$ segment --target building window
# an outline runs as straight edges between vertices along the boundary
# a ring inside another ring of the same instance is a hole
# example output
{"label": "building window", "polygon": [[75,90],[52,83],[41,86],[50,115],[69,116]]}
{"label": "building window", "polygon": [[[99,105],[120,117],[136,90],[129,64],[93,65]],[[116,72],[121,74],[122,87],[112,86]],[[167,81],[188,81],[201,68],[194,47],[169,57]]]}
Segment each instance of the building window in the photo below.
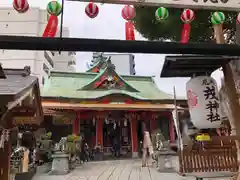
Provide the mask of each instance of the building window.
{"label": "building window", "polygon": [[68,66],[75,65],[76,65],[76,62],[73,60],[69,61],[68,62]]}
{"label": "building window", "polygon": [[53,64],[54,65],[52,60],[48,53],[45,51],[44,52],[44,56],[45,58],[49,63],[53,68]]}
{"label": "building window", "polygon": [[76,54],[77,53],[73,51],[69,51],[68,54],[70,56],[75,56]]}
{"label": "building window", "polygon": [[45,83],[45,79],[46,78],[42,77],[42,82],[43,86]]}
{"label": "building window", "polygon": [[49,69],[45,63],[43,65],[43,69],[45,72],[45,73],[49,74]]}

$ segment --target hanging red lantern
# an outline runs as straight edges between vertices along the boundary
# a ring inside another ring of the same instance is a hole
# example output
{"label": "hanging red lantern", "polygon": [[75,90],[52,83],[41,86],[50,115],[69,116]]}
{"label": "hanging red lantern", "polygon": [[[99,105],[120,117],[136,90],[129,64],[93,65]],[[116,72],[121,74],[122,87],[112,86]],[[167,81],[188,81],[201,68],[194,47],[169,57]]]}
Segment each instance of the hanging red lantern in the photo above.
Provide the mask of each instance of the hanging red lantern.
{"label": "hanging red lantern", "polygon": [[51,15],[48,20],[48,22],[43,33],[42,37],[51,37],[51,38],[55,37],[57,32],[58,26],[58,17],[53,15]]}
{"label": "hanging red lantern", "polygon": [[127,20],[128,21],[133,19],[136,15],[135,8],[129,5],[125,5],[122,10],[122,15],[123,19]]}
{"label": "hanging red lantern", "polygon": [[29,5],[27,0],[14,0],[13,3],[13,7],[16,11],[20,13],[24,13],[28,11],[29,7]]}
{"label": "hanging red lantern", "polygon": [[89,3],[88,4],[85,8],[85,12],[87,16],[91,18],[95,18],[99,13],[99,9],[97,5],[95,3],[91,2]]}
{"label": "hanging red lantern", "polygon": [[127,20],[127,22],[125,24],[125,30],[126,40],[135,40],[134,28],[134,24],[130,21],[136,16],[135,8],[129,5],[125,5],[122,10],[122,15],[123,19]]}
{"label": "hanging red lantern", "polygon": [[182,31],[181,39],[181,43],[186,43],[190,40],[189,39],[191,28],[190,23],[194,20],[195,16],[194,10],[193,12],[191,9],[186,9],[182,12],[181,17],[181,19],[184,24]]}

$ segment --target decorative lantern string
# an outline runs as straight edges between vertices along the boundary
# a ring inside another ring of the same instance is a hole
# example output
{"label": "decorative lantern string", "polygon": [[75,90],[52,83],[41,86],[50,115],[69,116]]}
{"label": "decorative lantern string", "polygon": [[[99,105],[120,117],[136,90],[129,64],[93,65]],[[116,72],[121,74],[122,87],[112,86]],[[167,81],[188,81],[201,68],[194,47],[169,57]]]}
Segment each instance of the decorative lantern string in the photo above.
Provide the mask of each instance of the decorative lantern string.
{"label": "decorative lantern string", "polygon": [[13,0],[13,8],[19,13],[24,13],[28,11],[29,9],[29,4],[27,0]]}
{"label": "decorative lantern string", "polygon": [[188,43],[191,29],[190,23],[195,19],[195,15],[194,11],[193,11],[190,9],[186,9],[182,12],[181,17],[181,19],[184,24],[182,31],[181,38],[180,42],[183,43]]}
{"label": "decorative lantern string", "polygon": [[222,37],[223,31],[223,24],[225,20],[225,16],[223,12],[214,12],[211,17],[211,21],[213,26],[214,31],[214,35],[217,43],[219,44],[225,40],[223,39],[221,39],[225,37],[223,35]]}
{"label": "decorative lantern string", "polygon": [[92,19],[96,17],[97,17],[97,16],[99,13],[99,6],[98,8],[97,4],[93,3],[92,0],[86,5],[85,9],[85,13],[88,17]]}
{"label": "decorative lantern string", "polygon": [[129,5],[125,5],[123,8],[121,13],[123,18],[124,19],[128,22],[125,23],[125,28],[126,40],[135,40],[134,27],[134,23],[133,25],[132,19],[134,19],[136,15],[135,8]]}
{"label": "decorative lantern string", "polygon": [[[43,37],[55,37],[57,30],[58,23],[58,19],[57,17],[61,14],[60,32],[60,39],[62,39],[63,20],[63,16],[64,0],[62,0],[62,3],[60,3],[56,0],[53,0],[47,4],[47,12],[51,15],[48,21],[48,23],[44,32]],[[61,50],[59,48],[59,54],[61,54]]]}
{"label": "decorative lantern string", "polygon": [[60,3],[56,1],[52,1],[47,4],[48,20],[48,22],[43,33],[42,37],[47,37],[54,38],[57,32],[58,26],[58,17],[62,12],[62,7]]}
{"label": "decorative lantern string", "polygon": [[163,7],[159,7],[155,12],[155,17],[158,22],[162,22],[166,20],[169,16],[169,12],[167,8]]}
{"label": "decorative lantern string", "polygon": [[11,132],[14,130],[18,130],[18,128],[16,127],[8,129],[6,129],[2,127],[0,127],[0,133],[1,131],[0,136],[0,149],[4,149],[4,146],[5,142],[8,142],[10,138]]}

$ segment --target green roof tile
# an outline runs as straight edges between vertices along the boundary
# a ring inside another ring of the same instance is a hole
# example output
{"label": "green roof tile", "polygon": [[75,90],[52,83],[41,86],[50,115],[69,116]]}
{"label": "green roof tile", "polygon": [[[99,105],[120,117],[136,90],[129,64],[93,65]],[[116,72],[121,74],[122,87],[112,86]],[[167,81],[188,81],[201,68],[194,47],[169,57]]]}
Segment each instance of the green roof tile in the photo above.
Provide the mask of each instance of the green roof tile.
{"label": "green roof tile", "polygon": [[61,72],[51,72],[50,77],[46,82],[43,89],[42,89],[41,93],[43,97],[66,98],[92,99],[101,97],[113,94],[121,94],[128,95],[134,98],[141,100],[166,100],[173,99],[172,96],[158,89],[152,77],[146,76],[121,76],[127,83],[139,91],[140,92],[131,92],[124,90],[113,89],[109,90],[78,90],[85,86],[95,78],[99,73],[88,73],[90,72],[83,73]]}

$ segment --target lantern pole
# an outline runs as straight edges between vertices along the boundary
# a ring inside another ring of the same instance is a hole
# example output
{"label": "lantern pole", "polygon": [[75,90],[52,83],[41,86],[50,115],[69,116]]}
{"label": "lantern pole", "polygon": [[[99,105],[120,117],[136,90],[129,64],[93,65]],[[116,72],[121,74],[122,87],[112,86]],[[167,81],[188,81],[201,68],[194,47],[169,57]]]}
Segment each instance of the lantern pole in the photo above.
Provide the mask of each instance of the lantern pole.
{"label": "lantern pole", "polygon": [[[63,32],[63,24],[64,10],[64,0],[62,0],[62,11],[61,16],[60,29],[60,37],[62,40]],[[61,54],[61,50],[59,50],[59,54]]]}
{"label": "lantern pole", "polygon": [[176,90],[174,85],[173,89],[174,95],[174,102],[175,110],[174,108],[175,112],[175,117],[173,119],[175,126],[176,131],[178,139],[177,145],[178,143],[178,148],[180,148],[180,150],[183,150],[183,143],[182,136],[180,130],[179,120],[178,109],[177,105]]}

